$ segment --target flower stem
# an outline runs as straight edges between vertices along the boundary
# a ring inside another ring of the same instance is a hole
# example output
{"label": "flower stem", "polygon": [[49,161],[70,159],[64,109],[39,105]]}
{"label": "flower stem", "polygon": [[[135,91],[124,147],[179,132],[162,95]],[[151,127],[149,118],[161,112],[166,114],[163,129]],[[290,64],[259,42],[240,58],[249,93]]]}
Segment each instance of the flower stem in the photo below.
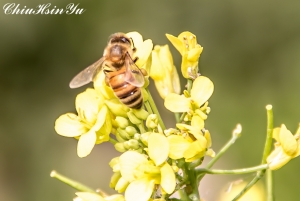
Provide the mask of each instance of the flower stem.
{"label": "flower stem", "polygon": [[187,79],[187,90],[190,94],[193,82],[193,80],[191,79]]}
{"label": "flower stem", "polygon": [[50,174],[50,176],[57,179],[74,188],[79,191],[84,192],[88,192],[95,193],[97,192],[92,189],[76,181],[66,177],[60,174],[53,170]]}
{"label": "flower stem", "polygon": [[[272,141],[273,123],[273,113],[271,104],[266,106],[267,112],[267,137],[265,145],[264,155],[263,156],[262,163],[267,161],[266,160],[267,156],[270,154]],[[273,185],[273,177],[272,170],[268,169],[266,172],[267,193],[267,201],[272,201],[274,200]]]}
{"label": "flower stem", "polygon": [[273,124],[273,116],[272,105],[268,105],[266,106],[267,112],[267,133],[265,145],[263,155],[262,162],[260,163],[266,163],[266,160],[270,153],[272,145],[272,140]]}
{"label": "flower stem", "polygon": [[[261,164],[267,163],[266,162],[266,160],[269,154],[270,154],[272,143],[273,122],[273,118],[272,105],[268,105],[266,106],[267,112],[267,135],[264,150]],[[266,171],[266,169],[261,169],[263,170],[259,170],[256,175],[246,186],[233,200],[234,201],[235,201],[242,197],[257,181],[263,177]],[[268,201],[273,199],[273,196],[269,197],[269,191],[272,196],[272,184],[268,184],[268,188],[269,186],[271,189],[268,189]],[[272,182],[272,178],[269,178],[269,182]],[[269,177],[272,177],[272,175],[269,175]]]}
{"label": "flower stem", "polygon": [[206,166],[206,168],[211,168],[224,153],[232,146],[239,137],[241,135],[232,135],[231,139],[226,143],[216,155]]}
{"label": "flower stem", "polygon": [[111,142],[114,146],[118,141],[110,137],[109,138],[109,142]]}
{"label": "flower stem", "polygon": [[262,165],[261,165],[253,167],[239,169],[229,170],[218,170],[203,168],[198,168],[196,169],[197,175],[204,174],[245,174],[255,172],[260,170],[264,170],[268,168],[268,164],[264,164]]}
{"label": "flower stem", "polygon": [[273,177],[272,172],[273,174],[272,170],[268,169],[267,168],[266,174],[266,178],[267,194],[267,201],[274,201],[273,185]]}
{"label": "flower stem", "polygon": [[153,114],[153,112],[149,103],[149,101],[146,101],[145,104],[146,108],[149,113]]}
{"label": "flower stem", "polygon": [[148,94],[149,97],[148,98],[149,103],[154,113],[157,115],[159,123],[162,129],[163,130],[167,129],[166,128],[159,113],[154,101],[148,88],[146,88],[146,90]]}
{"label": "flower stem", "polygon": [[[240,134],[237,134],[233,133],[231,138],[221,149],[216,155],[206,166],[207,169],[211,168],[224,153],[231,147],[240,136]],[[203,177],[205,176],[205,172],[204,172],[200,174],[197,174],[197,178],[199,182],[200,182]]]}
{"label": "flower stem", "polygon": [[180,113],[174,113],[177,124],[178,123],[180,122]]}

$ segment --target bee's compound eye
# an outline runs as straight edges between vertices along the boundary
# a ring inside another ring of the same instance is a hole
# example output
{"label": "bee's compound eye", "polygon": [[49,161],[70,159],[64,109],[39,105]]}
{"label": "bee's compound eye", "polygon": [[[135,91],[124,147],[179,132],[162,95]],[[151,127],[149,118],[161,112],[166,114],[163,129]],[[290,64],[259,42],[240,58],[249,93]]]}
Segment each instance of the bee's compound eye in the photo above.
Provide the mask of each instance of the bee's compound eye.
{"label": "bee's compound eye", "polygon": [[131,44],[130,40],[128,38],[124,37],[122,37],[121,40],[124,44],[125,43]]}

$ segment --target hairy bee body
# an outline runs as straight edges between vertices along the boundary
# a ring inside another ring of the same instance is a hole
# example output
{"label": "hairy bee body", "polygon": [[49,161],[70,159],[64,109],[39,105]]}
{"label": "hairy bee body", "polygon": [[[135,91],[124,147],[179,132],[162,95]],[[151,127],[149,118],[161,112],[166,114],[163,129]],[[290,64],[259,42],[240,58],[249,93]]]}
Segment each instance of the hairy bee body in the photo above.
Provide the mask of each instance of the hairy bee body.
{"label": "hairy bee body", "polygon": [[131,108],[138,109],[142,107],[143,103],[143,99],[141,91],[141,89],[125,81],[125,74],[126,70],[125,66],[124,66],[119,69],[120,70],[109,72],[108,72],[104,70],[105,76],[106,74],[106,79],[112,89],[113,89],[114,93],[119,99],[122,103]]}
{"label": "hairy bee body", "polygon": [[96,62],[85,69],[73,78],[70,83],[70,88],[76,88],[84,85],[91,82],[101,68],[105,74],[106,78],[106,82],[113,90],[116,96],[122,103],[131,108],[138,109],[142,107],[143,103],[143,99],[140,87],[144,86],[144,74],[140,70],[135,64],[136,58],[132,59],[133,53],[135,51],[132,40],[123,33],[114,33],[110,38],[107,46],[104,51],[103,57]]}

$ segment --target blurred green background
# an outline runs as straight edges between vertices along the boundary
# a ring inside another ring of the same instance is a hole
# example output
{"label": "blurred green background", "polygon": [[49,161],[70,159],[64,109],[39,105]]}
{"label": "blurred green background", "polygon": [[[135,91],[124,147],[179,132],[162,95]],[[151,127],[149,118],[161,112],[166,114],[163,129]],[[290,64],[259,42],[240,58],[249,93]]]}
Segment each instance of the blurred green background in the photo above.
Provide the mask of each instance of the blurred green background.
{"label": "blurred green background", "polygon": [[[294,133],[300,120],[299,111],[300,89],[300,1],[255,1],[171,0],[160,1],[154,0],[129,1],[116,0],[114,1],[78,1],[80,7],[87,10],[81,15],[5,15],[2,8],[0,14],[0,113],[0,190],[1,200],[14,201],[34,201],[71,200],[74,196],[74,190],[56,180],[49,177],[50,171],[54,169],[63,174],[95,188],[101,188],[110,192],[108,185],[111,172],[107,162],[117,154],[109,143],[97,146],[87,158],[81,159],[76,156],[77,141],[59,136],[54,132],[54,122],[59,115],[74,110],[75,96],[85,88],[70,90],[68,84],[72,77],[85,67],[100,58],[109,35],[116,32],[138,31],[146,38],[151,38],[155,44],[169,44],[164,34],[169,33],[175,35],[187,30],[195,34],[199,43],[204,47],[200,62],[200,72],[212,79],[215,85],[215,90],[210,102],[212,110],[205,126],[212,132],[213,148],[216,152],[230,137],[232,130],[238,122],[243,126],[242,137],[214,167],[224,169],[250,167],[260,163],[266,132],[266,116],[265,105],[273,104],[276,127],[283,123]],[[300,196],[300,179],[299,173],[300,159],[298,158],[274,173],[276,200],[297,201]],[[220,189],[237,179],[249,180],[253,175],[235,176],[207,176],[201,186],[201,194],[206,201],[214,201]],[[61,8],[72,2],[64,0],[40,1],[19,1],[21,7],[35,7],[40,4],[49,3],[56,7]],[[174,122],[172,114],[163,109],[161,100],[153,90],[167,126],[172,127]],[[181,60],[178,52],[172,47],[175,65],[179,68]],[[8,2],[1,0],[1,8]]]}

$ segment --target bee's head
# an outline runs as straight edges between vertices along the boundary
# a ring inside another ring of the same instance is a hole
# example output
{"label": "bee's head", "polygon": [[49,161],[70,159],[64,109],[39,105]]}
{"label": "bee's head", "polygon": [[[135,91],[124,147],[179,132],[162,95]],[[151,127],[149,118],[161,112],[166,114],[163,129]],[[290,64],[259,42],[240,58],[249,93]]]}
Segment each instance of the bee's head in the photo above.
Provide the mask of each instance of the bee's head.
{"label": "bee's head", "polygon": [[117,43],[131,46],[131,39],[124,34],[122,33],[114,33],[116,34],[112,34],[110,37],[109,42],[111,44],[117,44]]}

